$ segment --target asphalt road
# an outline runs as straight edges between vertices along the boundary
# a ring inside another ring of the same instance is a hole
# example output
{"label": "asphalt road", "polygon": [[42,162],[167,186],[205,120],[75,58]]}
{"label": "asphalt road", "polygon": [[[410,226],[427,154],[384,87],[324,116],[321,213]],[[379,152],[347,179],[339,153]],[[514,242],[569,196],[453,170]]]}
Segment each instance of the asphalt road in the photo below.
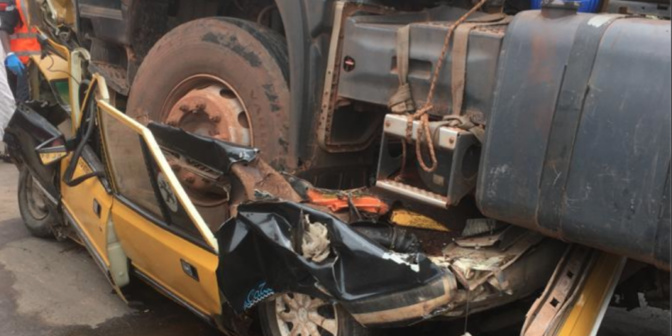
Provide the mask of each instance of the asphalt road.
{"label": "asphalt road", "polygon": [[[134,290],[134,300],[143,302],[132,307],[124,304],[112,291],[106,280],[84,248],[70,242],[59,242],[31,237],[22,224],[16,200],[18,179],[18,172],[13,165],[0,162],[0,335],[39,336],[92,336],[176,336],[180,335],[201,336],[220,335],[186,310],[147,287],[140,286]],[[629,313],[619,309],[609,309],[599,336],[658,336],[669,335],[670,312],[656,309],[637,309]],[[398,333],[406,335],[460,335],[462,332],[450,332],[448,328],[434,326],[431,330],[412,329]]]}

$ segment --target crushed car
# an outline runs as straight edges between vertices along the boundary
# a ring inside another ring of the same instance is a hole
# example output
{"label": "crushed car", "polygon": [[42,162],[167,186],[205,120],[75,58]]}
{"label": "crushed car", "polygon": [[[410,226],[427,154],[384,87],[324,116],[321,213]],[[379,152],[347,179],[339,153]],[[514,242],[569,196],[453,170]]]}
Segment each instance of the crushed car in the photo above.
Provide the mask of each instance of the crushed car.
{"label": "crushed car", "polygon": [[[524,335],[588,335],[597,328],[613,293],[623,291],[629,307],[643,288],[652,302],[669,305],[669,281],[670,177],[669,85],[670,53],[669,20],[620,14],[583,13],[576,3],[545,2],[540,10],[501,11],[512,1],[461,1],[448,6],[429,1],[214,1],[35,1],[31,8],[41,25],[44,56],[33,58],[33,99],[20,106],[4,138],[21,173],[19,200],[26,227],[37,236],[74,239],[87,247],[122,299],[133,281],[144,281],[226,333],[245,335],[256,322],[266,335],[371,335],[382,329],[438,320],[466,321],[472,314],[509,312],[508,321],[521,324]],[[524,313],[508,309],[523,302]]]}
{"label": "crushed car", "polygon": [[[273,170],[258,154],[258,150],[206,137],[163,124],[141,125],[112,106],[104,79],[94,73],[86,90],[82,90],[81,109],[66,109],[60,104],[37,103],[21,104],[10,123],[4,140],[21,172],[19,201],[24,222],[34,235],[74,239],[86,247],[121,297],[132,279],[141,279],[227,333],[245,334],[239,317],[254,312],[269,335],[347,335],[370,332],[371,328],[404,326],[437,317],[458,317],[496,307],[526,297],[544,287],[568,245],[529,230],[486,220],[446,223],[396,205],[375,189],[332,190],[317,188],[305,180]],[[190,198],[190,185],[177,177],[185,170],[191,171],[203,183],[225,195],[224,210],[219,218],[204,219]],[[421,229],[404,226],[410,219],[428,223]],[[69,63],[71,54],[48,56],[61,57]]]}

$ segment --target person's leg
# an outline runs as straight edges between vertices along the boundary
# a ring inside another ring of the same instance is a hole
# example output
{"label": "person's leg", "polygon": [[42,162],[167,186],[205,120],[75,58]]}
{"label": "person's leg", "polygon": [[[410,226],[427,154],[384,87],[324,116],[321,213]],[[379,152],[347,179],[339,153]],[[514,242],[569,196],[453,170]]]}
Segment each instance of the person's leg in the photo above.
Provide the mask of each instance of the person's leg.
{"label": "person's leg", "polygon": [[17,82],[17,78],[15,74],[14,74],[5,67],[3,67],[3,71],[5,72],[6,83],[11,91],[12,97],[16,97],[15,93],[16,93]]}
{"label": "person's leg", "polygon": [[[15,110],[15,100],[9,83],[6,69],[4,66],[0,66],[0,156],[5,162],[9,158],[7,154],[4,142],[2,142],[5,128]],[[0,45],[0,60],[4,65],[5,52]]]}
{"label": "person's leg", "polygon": [[27,70],[20,75],[16,77],[16,88],[14,92],[15,102],[25,102],[29,100],[30,95]]}

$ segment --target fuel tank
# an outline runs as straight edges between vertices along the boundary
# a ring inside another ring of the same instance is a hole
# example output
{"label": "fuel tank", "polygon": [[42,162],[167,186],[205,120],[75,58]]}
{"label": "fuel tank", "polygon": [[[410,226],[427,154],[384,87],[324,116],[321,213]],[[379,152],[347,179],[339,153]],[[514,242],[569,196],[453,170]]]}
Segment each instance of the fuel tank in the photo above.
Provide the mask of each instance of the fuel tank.
{"label": "fuel tank", "polygon": [[670,158],[671,84],[670,21],[654,20],[609,14],[585,14],[557,8],[523,12],[515,16],[506,33],[500,56],[493,105],[488,121],[479,170],[476,197],[479,208],[485,215],[568,241],[583,244],[653,264],[665,270],[670,270]]}

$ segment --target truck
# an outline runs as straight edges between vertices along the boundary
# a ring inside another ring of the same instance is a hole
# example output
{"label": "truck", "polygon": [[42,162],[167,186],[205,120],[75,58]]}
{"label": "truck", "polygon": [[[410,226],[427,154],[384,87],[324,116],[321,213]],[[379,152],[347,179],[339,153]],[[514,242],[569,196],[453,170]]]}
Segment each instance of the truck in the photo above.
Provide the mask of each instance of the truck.
{"label": "truck", "polygon": [[[459,318],[538,295],[523,328],[530,334],[543,334],[572,316],[565,303],[587,293],[586,279],[598,279],[606,290],[596,295],[600,308],[591,312],[587,329],[599,324],[600,312],[615,290],[630,298],[645,290],[651,301],[669,308],[670,233],[670,9],[663,3],[614,1],[530,3],[522,1],[283,1],[183,1],[31,0],[31,21],[69,50],[70,97],[75,126],[91,73],[105,81],[104,99],[126,116],[149,128],[163,149],[178,182],[199,214],[221,242],[233,240],[238,230],[296,223],[307,236],[315,220],[326,224],[332,243],[337,243],[350,266],[331,265],[329,278],[316,266],[307,267],[299,246],[284,264],[302,268],[301,278],[266,261],[254,266],[229,263],[221,254],[219,268],[252,275],[229,281],[217,275],[224,298],[236,313],[246,312],[278,292],[298,293],[260,308],[262,316],[278,315],[278,325],[265,329],[266,335],[311,334],[281,325],[288,309],[321,292],[341,309],[338,335],[366,333],[359,327],[402,326],[433,318]],[[246,205],[232,198],[236,183],[223,187],[221,174],[213,174],[214,159],[245,154],[220,144],[257,148],[262,165],[248,176],[254,187],[244,187],[247,200],[276,196],[328,209],[329,217],[294,203]],[[268,260],[286,241],[262,230],[257,238],[271,245],[255,250],[251,244],[238,260]],[[421,274],[391,273],[388,280],[366,273],[366,259],[377,273],[381,257]],[[43,87],[51,66],[34,60],[43,75],[34,76],[35,87]],[[357,225],[366,220],[389,225],[384,232]],[[274,214],[276,220],[249,219],[260,213]],[[356,245],[360,234],[379,245]],[[314,288],[307,290],[306,275],[315,280]],[[350,212],[346,220],[337,216],[342,209]],[[401,257],[421,250],[421,257]],[[254,295],[240,298],[236,290]],[[343,223],[357,228],[354,235]],[[619,287],[615,283],[625,266]]]}

